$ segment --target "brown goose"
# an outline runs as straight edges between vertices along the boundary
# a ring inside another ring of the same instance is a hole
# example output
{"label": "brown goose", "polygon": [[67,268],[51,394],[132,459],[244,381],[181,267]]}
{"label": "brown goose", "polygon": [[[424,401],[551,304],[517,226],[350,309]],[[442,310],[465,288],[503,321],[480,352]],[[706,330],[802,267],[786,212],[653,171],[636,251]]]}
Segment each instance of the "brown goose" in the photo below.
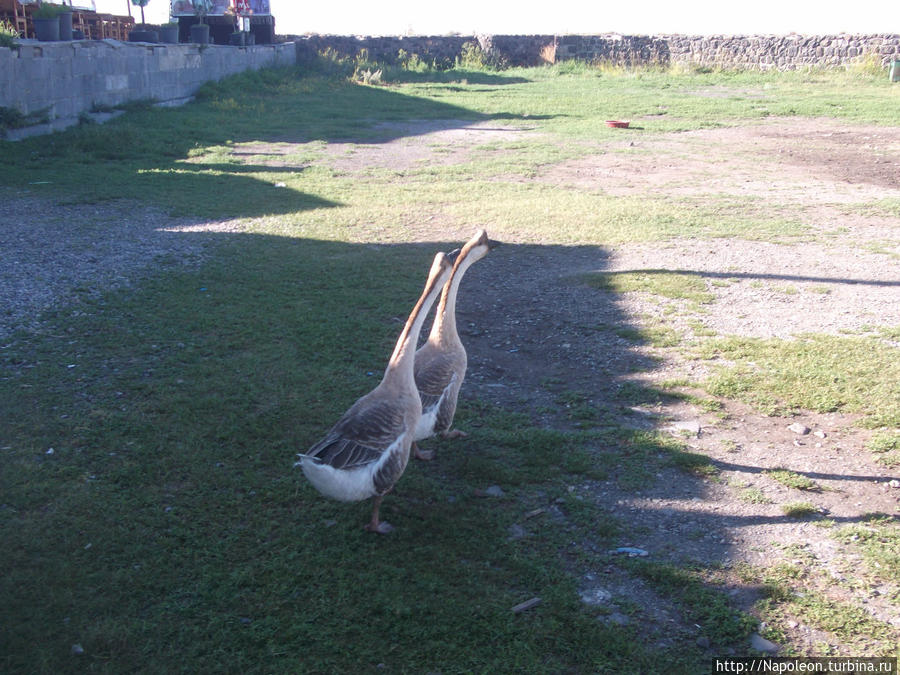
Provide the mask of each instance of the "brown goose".
{"label": "brown goose", "polygon": [[464,432],[450,429],[454,418],[458,396],[467,368],[467,354],[457,332],[455,313],[457,294],[462,278],[470,266],[485,256],[497,243],[489,240],[486,232],[482,228],[463,247],[456,258],[451,276],[444,286],[433,324],[427,341],[416,351],[414,375],[419,392],[423,411],[415,431],[413,451],[416,458],[428,460],[433,459],[434,451],[421,451],[415,442],[439,433],[446,438],[466,436]]}
{"label": "brown goose", "polygon": [[413,376],[414,350],[425,318],[452,270],[451,262],[444,253],[435,255],[423,292],[409,316],[397,342],[382,380],[376,388],[356,401],[344,414],[324,438],[302,455],[297,463],[315,488],[324,495],[342,501],[358,501],[371,497],[375,497],[371,519],[365,529],[380,533],[390,532],[393,528],[390,524],[379,520],[379,508],[383,497],[393,486],[405,470],[416,426],[421,415],[421,404]]}

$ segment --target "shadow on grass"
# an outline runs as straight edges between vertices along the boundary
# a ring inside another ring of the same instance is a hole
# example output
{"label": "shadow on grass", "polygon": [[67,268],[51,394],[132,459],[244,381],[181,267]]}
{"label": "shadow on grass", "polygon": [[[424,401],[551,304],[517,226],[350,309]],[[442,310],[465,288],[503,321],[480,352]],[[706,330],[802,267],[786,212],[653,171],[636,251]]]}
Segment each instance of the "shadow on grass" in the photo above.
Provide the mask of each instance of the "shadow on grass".
{"label": "shadow on grass", "polygon": [[[454,105],[410,95],[384,87],[372,87],[314,77],[302,77],[293,69],[237,77],[207,86],[198,93],[198,102],[180,108],[160,110],[149,106],[131,106],[128,113],[102,126],[86,125],[60,133],[14,143],[0,142],[6,161],[0,165],[0,179],[5,184],[52,195],[62,191],[70,201],[91,203],[120,198],[150,202],[178,213],[217,218],[236,218],[289,213],[336,206],[335,202],[289,187],[276,187],[279,174],[292,175],[304,169],[304,159],[282,167],[250,167],[237,163],[185,164],[185,160],[213,149],[249,142],[305,144],[314,141],[387,142],[399,138],[496,119],[517,119],[516,115],[487,115]],[[485,75],[486,81],[499,82],[504,78]]]}
{"label": "shadow on grass", "polygon": [[[436,462],[411,465],[383,507],[398,532],[382,539],[361,531],[369,503],[342,505],[320,497],[292,466],[294,454],[315,442],[357,397],[374,387],[435,250],[459,243],[379,246],[224,233],[201,268],[169,267],[132,289],[57,308],[40,335],[18,334],[0,350],[2,429],[0,529],[4,537],[2,625],[18,627],[3,639],[6,670],[65,670],[75,643],[107,670],[211,670],[227,659],[235,670],[252,671],[265,660],[269,672],[364,670],[382,663],[397,669],[659,672],[675,665],[689,671],[704,658],[695,645],[645,648],[640,625],[605,622],[606,611],[578,602],[580,580],[560,558],[574,535],[604,543],[619,535],[615,518],[575,499],[565,488],[573,480],[603,480],[580,438],[544,425],[506,399],[470,406],[461,418],[473,435],[464,443],[441,442]],[[560,278],[554,264],[603,265],[603,249],[505,245],[469,272],[457,311],[472,358],[464,397],[511,388],[525,370],[510,360],[543,349],[527,377],[543,377],[575,364],[587,380],[603,370],[615,380],[634,363],[624,342],[592,349],[591,312],[602,311],[606,321],[628,321],[614,305],[596,295],[587,314],[564,316],[586,297]],[[478,491],[492,484],[502,484],[506,498],[486,500]],[[518,616],[510,608],[537,595],[540,607]],[[191,241],[199,234],[159,233]],[[534,508],[544,509],[546,518],[526,518]],[[522,320],[538,322],[526,336]],[[518,524],[527,536],[509,536]],[[587,565],[610,563],[601,556]]]}

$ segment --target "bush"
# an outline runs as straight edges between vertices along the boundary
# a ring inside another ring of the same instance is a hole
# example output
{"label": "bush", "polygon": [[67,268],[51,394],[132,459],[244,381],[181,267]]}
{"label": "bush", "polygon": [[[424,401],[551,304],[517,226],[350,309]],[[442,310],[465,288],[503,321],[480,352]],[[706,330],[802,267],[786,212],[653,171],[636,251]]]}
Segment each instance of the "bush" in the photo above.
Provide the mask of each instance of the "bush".
{"label": "bush", "polygon": [[10,22],[4,20],[0,22],[0,47],[15,48],[17,45],[18,32]]}
{"label": "bush", "polygon": [[461,52],[456,61],[456,67],[461,69],[476,70],[502,70],[508,67],[508,63],[506,59],[493,50],[485,51],[479,44],[472,42],[466,42],[462,45]]}

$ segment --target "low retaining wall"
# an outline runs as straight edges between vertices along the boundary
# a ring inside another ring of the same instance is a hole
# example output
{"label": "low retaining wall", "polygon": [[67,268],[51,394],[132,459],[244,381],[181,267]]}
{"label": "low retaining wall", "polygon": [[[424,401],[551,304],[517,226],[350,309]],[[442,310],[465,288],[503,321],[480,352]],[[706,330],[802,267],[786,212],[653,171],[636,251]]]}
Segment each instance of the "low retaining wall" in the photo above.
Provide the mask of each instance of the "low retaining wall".
{"label": "low retaining wall", "polygon": [[430,37],[357,37],[318,35],[294,37],[301,59],[311,52],[330,50],[344,56],[354,56],[362,49],[368,50],[370,57],[390,63],[396,61],[400,50],[445,67],[453,64],[466,42],[477,43],[486,51],[491,52],[510,65],[526,66],[572,59],[621,65],[677,65],[751,69],[771,69],[788,70],[806,67],[830,67],[846,65],[865,57],[874,58],[886,68],[891,59],[900,59],[900,34],[816,36],[791,35],[735,36],[688,36],[680,35],[634,36],[611,34],[607,35],[547,35],[513,36],[493,35]]}
{"label": "low retaining wall", "polygon": [[185,44],[172,45],[119,42],[112,40],[49,43],[23,42],[17,50],[0,48],[0,106],[16,109],[24,115],[40,114],[48,120],[76,120],[82,114],[94,109],[115,106],[131,101],[150,99],[159,102],[177,101],[191,96],[203,83],[247,70],[271,66],[293,65],[297,60],[294,44],[263,45],[243,48],[225,46]]}

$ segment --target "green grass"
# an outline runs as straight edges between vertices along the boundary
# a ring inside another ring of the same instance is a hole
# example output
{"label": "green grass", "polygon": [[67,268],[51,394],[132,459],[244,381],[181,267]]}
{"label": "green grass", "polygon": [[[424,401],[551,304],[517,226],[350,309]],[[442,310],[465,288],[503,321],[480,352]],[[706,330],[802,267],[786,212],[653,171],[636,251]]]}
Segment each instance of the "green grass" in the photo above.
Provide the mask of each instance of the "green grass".
{"label": "green grass", "polygon": [[896,431],[881,431],[875,433],[866,445],[867,449],[874,453],[878,461],[888,467],[895,467],[900,465],[900,432]]}
{"label": "green grass", "polygon": [[800,490],[811,491],[818,491],[821,489],[815,481],[803,475],[786,469],[779,468],[765,471],[764,474],[781,484],[787,487]]}
{"label": "green grass", "polygon": [[815,505],[810,502],[791,502],[782,505],[781,509],[786,516],[794,518],[802,518],[815,515],[819,512]]}
{"label": "green grass", "polygon": [[740,490],[738,493],[739,498],[743,501],[753,504],[766,504],[771,503],[772,500],[765,496],[761,489],[752,487],[748,487]]}
{"label": "green grass", "polygon": [[837,411],[862,414],[864,425],[872,427],[900,427],[900,349],[872,336],[851,337],[820,335],[803,335],[794,340],[764,339],[733,337],[709,340],[700,347],[702,357],[720,359],[726,363],[704,385],[712,394],[744,401],[771,415],[785,415],[803,409],[821,412]]}
{"label": "green grass", "polygon": [[622,272],[595,274],[588,278],[588,283],[606,291],[620,293],[639,291],[672,299],[688,300],[698,305],[713,303],[714,295],[709,292],[705,281],[701,276],[692,273],[663,270],[642,270],[638,272]]}
{"label": "green grass", "polygon": [[900,527],[895,520],[888,517],[872,517],[865,523],[844,526],[834,532],[833,536],[839,541],[857,546],[861,551],[870,575],[877,580],[887,580],[896,584],[900,581]]}
{"label": "green grass", "polygon": [[[472,436],[457,442],[435,440],[437,461],[412,464],[382,509],[398,530],[384,539],[361,532],[370,505],[334,503],[321,498],[292,466],[295,453],[308,448],[377,377],[384,363],[433,251],[459,242],[418,243],[421,224],[437,214],[454,230],[480,223],[494,235],[547,246],[587,245],[595,252],[614,243],[729,236],[781,239],[805,235],[806,226],[766,212],[720,203],[615,196],[532,181],[548,165],[606,150],[623,137],[601,123],[613,113],[642,121],[646,136],[754,121],[768,115],[820,115],[873,124],[894,124],[892,89],[879,79],[830,74],[633,73],[567,66],[488,73],[469,70],[385,72],[389,87],[358,86],[344,79],[346,65],[333,65],[337,77],[286,70],[244,75],[205,87],[194,104],[173,110],[136,104],[114,121],[13,144],[1,142],[0,180],[10,200],[24,194],[102,209],[112,199],[156,207],[188,224],[239,218],[246,233],[220,235],[196,268],[162,267],[129,290],[81,296],[46,313],[40,333],[11,335],[0,343],[0,598],[0,669],[10,672],[295,672],[467,672],[698,672],[709,664],[693,640],[662,646],[644,641],[644,627],[608,626],[577,599],[579,573],[597,562],[584,541],[605,550],[626,533],[618,517],[571,488],[604,482],[630,492],[645,489],[667,465],[707,477],[715,467],[670,436],[620,425],[612,411],[685,397],[623,380],[605,399],[570,387],[560,394],[567,429],[550,428],[527,412],[465,397],[457,420]],[[526,138],[472,148],[461,163],[340,170],[328,152],[336,141],[375,146],[405,138],[422,120],[451,126],[475,121],[523,129]],[[753,621],[734,607],[716,571],[636,561],[621,568],[633,580],[646,581],[724,649],[742,650]],[[823,384],[821,396],[839,409],[863,411],[878,425],[896,420],[893,352],[873,355],[873,335],[861,340],[850,366],[829,363],[839,381]],[[770,385],[764,376],[787,358],[780,343],[747,343],[748,354],[717,341],[725,356],[764,364],[744,388],[722,395],[751,399]],[[703,278],[650,273],[644,291],[705,304],[709,297]],[[792,382],[774,390],[781,405],[804,405],[809,376],[801,368]],[[625,335],[661,346],[679,338],[616,325]],[[811,337],[810,361],[857,343],[821,344]],[[509,608],[536,595],[543,604],[518,616]],[[501,485],[504,499],[480,498],[475,490]],[[514,523],[528,536],[509,539]],[[524,516],[539,507],[546,517]]]}
{"label": "green grass", "polygon": [[[784,563],[762,568],[743,565],[736,572],[743,583],[760,585],[764,592],[764,598],[756,604],[756,610],[764,617],[777,638],[778,626],[784,626],[789,619],[825,632],[833,636],[829,641],[839,641],[848,646],[847,654],[864,653],[868,655],[895,656],[896,644],[896,631],[891,625],[872,617],[870,613],[856,603],[831,597],[829,586],[834,580],[820,579],[815,565],[802,566]],[[812,654],[788,649],[785,655],[826,655],[825,646],[813,650]],[[824,582],[824,588],[817,585]]]}

